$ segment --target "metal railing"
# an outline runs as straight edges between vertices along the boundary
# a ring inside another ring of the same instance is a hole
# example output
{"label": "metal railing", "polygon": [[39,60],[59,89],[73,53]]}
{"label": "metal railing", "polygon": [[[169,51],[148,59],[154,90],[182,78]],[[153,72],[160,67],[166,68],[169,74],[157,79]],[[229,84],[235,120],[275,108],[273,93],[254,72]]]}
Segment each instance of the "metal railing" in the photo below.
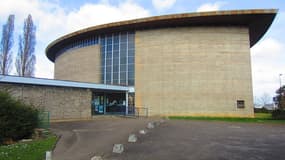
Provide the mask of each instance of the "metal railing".
{"label": "metal railing", "polygon": [[49,129],[50,127],[50,112],[49,112],[43,111],[45,112],[39,112],[38,117],[39,122],[38,125],[39,128]]}
{"label": "metal railing", "polygon": [[135,115],[138,117],[148,117],[148,108],[144,107],[135,107]]}
{"label": "metal railing", "polygon": [[148,108],[144,107],[129,106],[128,109],[128,116],[145,117],[148,117]]}

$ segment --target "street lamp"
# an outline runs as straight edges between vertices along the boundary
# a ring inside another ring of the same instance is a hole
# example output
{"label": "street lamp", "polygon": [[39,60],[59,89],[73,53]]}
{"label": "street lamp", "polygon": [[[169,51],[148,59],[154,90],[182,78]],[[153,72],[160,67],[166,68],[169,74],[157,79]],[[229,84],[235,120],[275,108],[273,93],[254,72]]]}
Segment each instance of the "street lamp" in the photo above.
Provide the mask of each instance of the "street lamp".
{"label": "street lamp", "polygon": [[281,78],[283,75],[284,74],[279,74],[279,76],[280,88],[280,90],[282,86],[281,82]]}

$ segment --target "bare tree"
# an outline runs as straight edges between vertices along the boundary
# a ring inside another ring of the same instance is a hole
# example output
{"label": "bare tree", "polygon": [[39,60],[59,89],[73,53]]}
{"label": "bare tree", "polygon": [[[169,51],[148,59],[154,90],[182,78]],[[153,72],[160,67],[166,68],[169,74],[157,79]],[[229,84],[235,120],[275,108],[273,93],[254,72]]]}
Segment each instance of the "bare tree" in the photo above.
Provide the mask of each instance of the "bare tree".
{"label": "bare tree", "polygon": [[32,77],[34,74],[36,58],[34,54],[36,41],[35,33],[36,31],[36,25],[35,27],[33,23],[32,16],[28,14],[28,18],[24,20],[23,36],[19,36],[19,45],[18,54],[16,60],[16,67],[17,75],[27,77]]}
{"label": "bare tree", "polygon": [[265,105],[270,103],[272,99],[268,93],[264,93],[260,98],[259,96],[258,102],[260,105],[265,106]]}
{"label": "bare tree", "polygon": [[8,19],[6,24],[3,25],[2,30],[2,36],[0,46],[0,74],[4,74],[5,75],[9,74],[10,71],[12,66],[11,67],[12,61],[12,53],[11,49],[13,45],[13,40],[14,24],[14,20],[15,16],[13,15],[9,15]]}

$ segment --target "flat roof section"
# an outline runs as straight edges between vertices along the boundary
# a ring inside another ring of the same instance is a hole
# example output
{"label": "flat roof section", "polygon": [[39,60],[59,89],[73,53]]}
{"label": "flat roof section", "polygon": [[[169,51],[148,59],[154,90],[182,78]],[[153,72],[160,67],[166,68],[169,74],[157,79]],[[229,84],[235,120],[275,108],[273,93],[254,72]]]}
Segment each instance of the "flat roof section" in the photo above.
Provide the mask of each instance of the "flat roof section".
{"label": "flat roof section", "polygon": [[13,76],[0,75],[0,83],[24,84],[35,85],[49,86],[64,87],[82,88],[91,89],[101,90],[112,91],[125,91],[123,92],[129,91],[130,87],[122,86],[109,85],[101,84],[90,83],[80,82],[71,81],[57,80],[50,79],[36,78],[25,77]]}
{"label": "flat roof section", "polygon": [[233,25],[240,26],[249,26],[250,44],[251,48],[266,32],[270,26],[274,19],[278,11],[277,9],[256,9],[252,10],[236,10],[224,11],[202,12],[187,13],[166,15],[123,21],[100,25],[91,27],[74,32],[61,37],[57,39],[48,45],[46,49],[46,55],[53,63],[55,59],[55,53],[64,46],[68,44],[77,40],[83,39],[90,36],[115,32],[130,31],[150,29],[159,28],[176,27],[191,26],[229,26]]}

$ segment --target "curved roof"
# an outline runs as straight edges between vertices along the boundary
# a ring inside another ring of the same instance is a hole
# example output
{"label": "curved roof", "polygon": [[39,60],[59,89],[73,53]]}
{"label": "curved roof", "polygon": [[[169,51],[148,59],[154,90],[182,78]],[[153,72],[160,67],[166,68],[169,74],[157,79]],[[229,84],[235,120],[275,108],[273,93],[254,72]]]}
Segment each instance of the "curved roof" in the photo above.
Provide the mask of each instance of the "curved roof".
{"label": "curved roof", "polygon": [[278,10],[274,9],[255,9],[253,10],[237,10],[225,11],[203,12],[199,12],[167,15],[157,16],[124,21],[117,22],[95,26],[84,29],[68,34],[57,39],[48,45],[46,49],[46,54],[49,59],[54,62],[55,58],[55,53],[63,46],[77,40],[83,39],[91,35],[95,35],[115,32],[135,30],[140,30],[158,28],[174,27],[187,26],[223,26],[225,25],[230,26],[234,25],[241,26],[249,26],[250,42],[250,46],[253,46],[264,35],[276,16]]}

